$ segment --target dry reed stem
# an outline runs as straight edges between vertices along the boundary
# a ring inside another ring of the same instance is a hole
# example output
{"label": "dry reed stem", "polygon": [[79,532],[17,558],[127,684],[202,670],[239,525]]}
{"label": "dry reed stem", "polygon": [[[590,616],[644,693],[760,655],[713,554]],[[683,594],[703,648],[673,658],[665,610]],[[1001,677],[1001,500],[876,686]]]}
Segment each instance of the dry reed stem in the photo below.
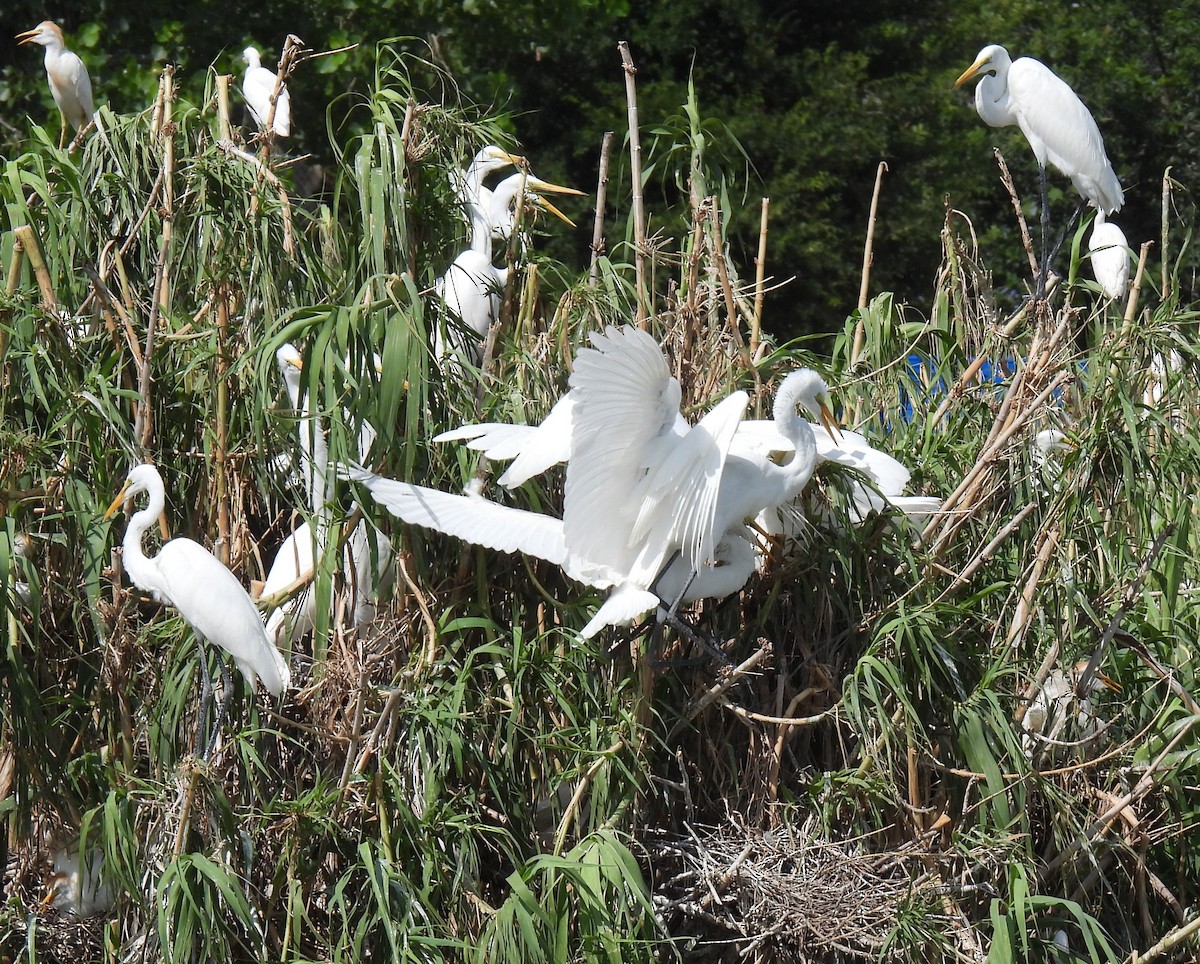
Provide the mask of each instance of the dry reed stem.
{"label": "dry reed stem", "polygon": [[217,79],[217,107],[219,140],[232,140],[231,109],[229,91],[233,76],[226,74],[218,74]]}
{"label": "dry reed stem", "polygon": [[137,414],[135,420],[135,439],[144,452],[149,451],[153,433],[151,390],[151,373],[154,354],[156,327],[159,314],[168,310],[170,298],[168,276],[173,222],[174,135],[172,116],[174,94],[173,67],[167,64],[161,73],[160,100],[156,104],[155,115],[160,121],[159,131],[164,136],[161,189],[163,197],[160,213],[163,221],[153,286],[153,295],[148,318],[139,376]]}
{"label": "dry reed stem", "polygon": [[41,296],[43,311],[52,315],[56,313],[57,301],[50,276],[34,231],[30,225],[23,225],[14,229],[14,235],[24,252],[35,275]]}
{"label": "dry reed stem", "polygon": [[632,208],[634,223],[635,245],[635,269],[637,300],[636,323],[644,331],[649,325],[649,296],[646,283],[646,227],[642,187],[641,154],[635,75],[637,70],[633,63],[628,42],[622,40],[618,45],[625,76],[631,170]]}
{"label": "dry reed stem", "polygon": [[1022,590],[1005,642],[1006,647],[1011,650],[1016,648],[1028,627],[1032,613],[1038,585],[1061,536],[1061,532],[1056,526],[1043,531],[1042,543],[1034,559],[1030,574]]}
{"label": "dry reed stem", "polygon": [[620,738],[605,750],[601,751],[600,756],[592,763],[579,780],[556,829],[552,851],[555,856],[561,856],[567,837],[579,811],[584,795],[597,774],[611,759],[626,746],[625,738]]}
{"label": "dry reed stem", "polygon": [[1023,212],[1022,205],[1002,152],[996,147],[994,154],[1001,172],[1001,181],[1009,196],[1018,224],[1024,249],[1028,258],[1031,275],[1036,278],[1039,271],[1038,261],[1034,251],[1032,239]]}
{"label": "dry reed stem", "polygon": [[865,318],[860,314],[868,306],[869,283],[870,273],[873,262],[873,243],[877,219],[878,202],[881,192],[883,175],[889,170],[886,161],[880,161],[877,170],[868,219],[864,248],[859,296],[857,305],[860,315],[855,331],[849,366],[854,371],[861,356],[865,339]]}
{"label": "dry reed stem", "polygon": [[588,285],[594,287],[598,284],[599,274],[599,259],[605,253],[606,247],[604,237],[604,217],[605,213],[611,150],[614,132],[607,130],[603,136],[600,154],[596,194],[595,214],[591,247],[591,256]]}
{"label": "dry reed stem", "polygon": [[761,327],[765,289],[765,273],[768,233],[770,198],[764,197],[761,202],[759,242],[755,263],[756,274],[755,281],[755,291],[751,326],[750,351],[752,358],[756,360],[761,338]]}

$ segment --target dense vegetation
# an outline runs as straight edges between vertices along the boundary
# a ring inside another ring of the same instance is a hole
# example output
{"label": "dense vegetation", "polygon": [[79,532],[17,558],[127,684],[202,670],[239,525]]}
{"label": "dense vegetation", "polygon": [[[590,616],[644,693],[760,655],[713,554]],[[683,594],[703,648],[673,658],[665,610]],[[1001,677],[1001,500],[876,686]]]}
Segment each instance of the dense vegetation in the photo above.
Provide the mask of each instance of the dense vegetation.
{"label": "dense vegetation", "polygon": [[[536,422],[565,388],[572,357],[593,329],[637,316],[633,228],[613,217],[593,284],[541,221],[517,245],[496,348],[475,373],[441,372],[430,357],[434,281],[465,236],[449,175],[483,143],[522,140],[541,176],[594,182],[595,145],[556,143],[549,118],[470,106],[487,79],[461,66],[497,28],[465,6],[433,52],[407,40],[302,66],[294,97],[320,76],[355,92],[325,121],[310,114],[304,140],[326,163],[325,188],[302,200],[285,165],[224,133],[214,79],[180,67],[181,97],[125,47],[142,85],[80,148],[58,148],[56,122],[14,129],[0,189],[0,524],[0,616],[3,620],[0,804],[8,832],[0,942],[14,960],[327,960],[1113,960],[1158,958],[1192,938],[1200,865],[1186,839],[1196,818],[1197,529],[1196,358],[1186,161],[1126,184],[1155,233],[1147,267],[1126,305],[1107,304],[1090,281],[1082,228],[1067,238],[1050,302],[1027,306],[1028,262],[1006,193],[967,216],[942,204],[942,193],[994,181],[990,133],[947,86],[980,44],[881,15],[850,48],[834,22],[805,21],[820,44],[775,67],[825,79],[826,105],[790,99],[791,122],[754,125],[732,90],[744,22],[725,22],[722,49],[698,55],[690,91],[677,53],[698,42],[659,12],[641,13],[638,81],[649,195],[674,202],[652,225],[645,309],[695,416],[738,387],[764,415],[779,378],[800,364],[825,371],[845,421],[913,468],[912,489],[944,498],[945,511],[916,526],[893,514],[851,515],[852,473],[823,465],[798,507],[810,522],[736,597],[693,612],[735,665],[652,666],[628,633],[576,641],[598,599],[548,565],[476,549],[396,522],[342,488],[339,523],[365,511],[400,547],[395,593],[358,632],[338,618],[347,589],[333,548],[316,567],[317,627],[289,652],[295,684],[281,701],[239,690],[223,740],[208,763],[191,756],[198,654],[183,620],[128,585],[115,550],[124,523],[100,521],[132,462],[153,459],[167,482],[169,528],[213,547],[248,586],[306,510],[278,457],[295,456],[297,419],[275,374],[275,349],[289,340],[304,352],[304,392],[328,424],[330,457],[353,460],[363,420],[379,430],[369,461],[382,473],[458,492],[478,471],[473,452],[429,441],[442,429],[478,419]],[[921,124],[891,101],[871,117],[846,107],[915,61],[899,49],[925,53],[932,141],[952,135],[954,162],[932,154],[882,218],[869,304],[855,311],[863,227],[876,163]],[[759,197],[754,170],[792,218],[770,233],[769,259],[835,250],[780,297],[821,304],[820,354],[754,306]],[[609,44],[582,54],[584,37],[627,12],[584,4],[562,7],[563,56],[547,47],[542,78],[615,60],[590,98],[584,127],[624,129],[625,84]],[[114,907],[82,923],[42,906],[55,849],[100,852]],[[1046,680],[1084,659],[1120,689],[1089,692],[1092,728],[1068,705],[1054,739],[1033,740],[1022,722]],[[822,132],[789,171],[766,141],[840,119],[859,133]],[[486,469],[487,493],[533,509],[561,509],[561,474],[502,497]],[[1122,172],[1142,160],[1118,122],[1089,94]],[[1075,447],[1042,455],[1032,437],[1045,428],[1067,429]],[[778,16],[753,39],[786,48],[794,22]],[[620,215],[630,200],[617,149],[609,200]],[[166,27],[132,9],[117,37]],[[521,92],[558,87],[494,67]],[[532,30],[534,12],[514,4],[513,37]],[[591,240],[585,203],[563,203]],[[1053,199],[1060,230],[1072,205],[1063,189]],[[760,63],[760,93],[786,87]],[[278,26],[271,2],[246,27]],[[1134,29],[1114,5],[1106,30]],[[180,37],[216,29],[197,17]],[[335,65],[358,64],[349,85]]]}

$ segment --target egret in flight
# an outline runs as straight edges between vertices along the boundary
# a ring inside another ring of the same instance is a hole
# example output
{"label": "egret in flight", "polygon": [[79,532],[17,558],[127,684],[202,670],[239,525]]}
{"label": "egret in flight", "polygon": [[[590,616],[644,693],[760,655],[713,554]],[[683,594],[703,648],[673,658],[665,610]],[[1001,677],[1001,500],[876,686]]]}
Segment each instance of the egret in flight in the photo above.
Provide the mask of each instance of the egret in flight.
{"label": "egret in flight", "polygon": [[260,52],[253,46],[248,46],[241,57],[247,65],[243,82],[242,91],[252,116],[260,131],[267,126],[268,120],[272,115],[272,99],[275,98],[272,128],[275,135],[285,137],[290,136],[290,97],[285,85],[281,86],[276,99],[277,73],[261,66]]}
{"label": "egret in flight", "polygon": [[[232,656],[253,694],[259,680],[272,695],[281,696],[291,682],[288,665],[266,635],[263,622],[248,594],[228,568],[194,540],[180,537],[166,542],[154,557],[144,555],[141,537],[165,509],[164,485],[156,468],[146,463],[132,467],[122,488],[103,516],[107,520],[132,497],[145,492],[148,505],[131,516],[123,538],[123,564],[134,584],[152,595],[158,601],[174,607],[194,631],[200,655],[200,669],[203,695],[195,749],[200,756],[203,723],[212,694],[205,662],[205,641],[216,644]],[[204,747],[204,756],[211,748],[233,694],[224,660],[220,663],[225,695],[215,718],[212,736]]]}
{"label": "egret in flight", "polygon": [[20,44],[38,44],[45,48],[44,63],[52,96],[64,119],[69,122],[76,131],[80,130],[92,120],[94,113],[92,89],[87,70],[79,56],[65,48],[63,33],[56,23],[48,20],[31,29],[16,36]]}
{"label": "egret in flight", "polygon": [[796,414],[797,405],[832,423],[824,381],[810,369],[793,372],[781,385],[774,404],[778,429],[795,448],[791,461],[781,467],[768,458],[729,454],[729,444],[749,399],[743,391],[732,394],[692,427],[679,414],[680,391],[653,336],[632,327],[592,334],[592,346],[578,352],[571,381],[565,509],[562,519],[498,505],[476,495],[458,496],[381,477],[354,466],[341,472],[366,486],[374,499],[400,518],[503,551],[521,551],[556,563],[573,579],[612,592],[580,635],[586,639],[605,626],[627,623],[653,609],[671,619],[678,604],[702,598],[720,598],[740,589],[755,569],[755,553],[746,519],[795,496],[810,478],[817,451],[810,425]]}
{"label": "egret in flight", "polygon": [[1037,161],[1040,185],[1043,256],[1038,284],[1040,296],[1044,289],[1047,266],[1046,248],[1049,220],[1046,168],[1048,162],[1068,177],[1084,200],[1097,209],[1100,220],[1120,209],[1124,201],[1123,189],[1105,151],[1104,142],[1092,114],[1070,87],[1036,58],[1023,57],[1013,61],[1004,47],[992,44],[982,48],[974,63],[957,78],[955,88],[979,77],[975,90],[975,106],[981,118],[992,127],[1017,125],[1029,143]]}

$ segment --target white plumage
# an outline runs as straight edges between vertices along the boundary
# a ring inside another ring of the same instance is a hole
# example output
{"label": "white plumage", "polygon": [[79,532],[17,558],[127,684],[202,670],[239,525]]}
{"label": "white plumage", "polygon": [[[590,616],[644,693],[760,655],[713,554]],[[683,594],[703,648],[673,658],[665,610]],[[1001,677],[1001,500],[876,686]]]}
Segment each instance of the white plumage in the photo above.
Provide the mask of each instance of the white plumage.
{"label": "white plumage", "polygon": [[262,620],[249,595],[232,573],[207,550],[188,538],[175,538],[164,544],[157,555],[148,558],[141,547],[142,536],[164,510],[165,498],[162,479],[153,465],[134,465],[122,489],[104,514],[107,520],[129,499],[140,493],[148,494],[147,506],[131,516],[123,540],[123,563],[134,584],[176,609],[201,640],[206,640],[229,652],[253,693],[259,680],[270,693],[279,697],[290,683],[290,670],[277,649],[268,641]]}
{"label": "white plumage", "polygon": [[1103,139],[1091,113],[1072,89],[1046,66],[1033,58],[1023,57],[1013,61],[1004,47],[992,44],[983,48],[974,62],[955,82],[955,88],[976,77],[981,77],[975,89],[975,104],[980,117],[989,125],[995,127],[1018,125],[1031,147],[1041,168],[1048,162],[1070,179],[1081,196],[1104,214],[1110,214],[1120,209],[1124,201],[1123,189],[1105,151]]}
{"label": "white plumage", "polygon": [[[257,127],[262,131],[271,115],[271,100],[274,95],[277,83],[277,73],[261,66],[260,54],[255,47],[249,46],[244,50],[242,58],[247,65],[242,86],[243,94]],[[275,134],[283,137],[290,136],[290,96],[284,84],[280,89],[275,105],[272,127]]]}
{"label": "white plumage", "polygon": [[63,33],[56,23],[46,20],[36,27],[17,36],[20,44],[37,43],[45,48],[44,63],[52,96],[61,113],[76,131],[82,128],[92,119],[94,112],[92,89],[88,72],[79,56],[65,48]]}

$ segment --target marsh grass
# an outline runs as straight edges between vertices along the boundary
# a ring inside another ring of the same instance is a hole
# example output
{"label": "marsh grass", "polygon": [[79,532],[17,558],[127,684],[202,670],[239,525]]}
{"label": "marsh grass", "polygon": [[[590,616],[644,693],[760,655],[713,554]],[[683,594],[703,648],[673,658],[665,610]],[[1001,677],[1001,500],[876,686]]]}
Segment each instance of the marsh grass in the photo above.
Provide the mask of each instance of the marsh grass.
{"label": "marsh grass", "polygon": [[[735,387],[750,390],[755,415],[769,413],[772,385],[798,364],[825,371],[848,423],[913,468],[912,489],[949,500],[922,528],[892,515],[849,521],[850,472],[824,465],[801,501],[808,527],[734,598],[700,605],[694,615],[735,664],[651,669],[626,633],[581,646],[574,635],[599,599],[539,561],[498,555],[396,524],[369,504],[361,507],[399,546],[395,593],[357,633],[336,617],[347,590],[332,547],[316,567],[317,627],[288,653],[297,684],[281,702],[240,691],[220,746],[208,764],[191,758],[198,654],[184,622],[127,585],[115,551],[123,526],[99,521],[131,462],[149,456],[165,474],[170,528],[214,548],[248,586],[308,508],[276,458],[294,452],[297,423],[275,375],[274,349],[290,340],[304,353],[304,392],[328,427],[330,458],[354,461],[363,420],[379,431],[368,460],[383,473],[456,492],[479,473],[490,497],[546,512],[561,511],[561,473],[506,494],[466,448],[429,443],[440,430],[472,420],[539,421],[565,388],[572,357],[591,331],[635,317],[632,234],[598,262],[597,281],[537,255],[538,225],[529,225],[494,348],[477,371],[440,375],[430,356],[433,282],[466,232],[446,174],[504,126],[455,103],[418,103],[407,72],[429,68],[384,49],[362,136],[334,144],[341,165],[329,194],[301,203],[223,140],[211,109],[159,101],[146,116],[104,117],[108,138],[64,153],[41,128],[4,168],[1,254],[9,283],[0,306],[0,611],[5,623],[0,781],[8,860],[0,939],[14,960],[667,960],[1117,960],[1184,925],[1200,876],[1187,836],[1195,820],[1196,478],[1196,312],[1175,302],[1171,263],[1146,273],[1129,323],[1102,302],[1075,260],[1047,310],[1010,325],[963,215],[947,212],[943,267],[925,315],[884,292],[846,319],[827,356],[807,342],[750,344],[755,290],[725,235],[742,153],[690,98],[680,118],[659,127],[646,170],[686,200],[649,248],[649,315],[694,417]],[[1106,730],[1026,753],[1018,717],[1049,672],[1090,658],[1122,688],[1093,699]],[[43,908],[53,849],[77,839],[105,855],[105,878],[121,895],[102,919],[82,926]],[[1176,187],[1160,248],[1177,251],[1193,220]],[[1067,430],[1079,448],[1038,461],[1031,438],[1050,425]],[[978,358],[1011,364],[997,380],[962,377]],[[1156,399],[1146,394],[1154,357],[1169,358]],[[30,584],[30,604],[16,605],[15,580]],[[34,552],[19,556],[17,532],[30,533]],[[860,318],[865,338],[852,366],[851,347]],[[357,510],[343,492],[338,525]],[[695,655],[669,640],[668,657]]]}

